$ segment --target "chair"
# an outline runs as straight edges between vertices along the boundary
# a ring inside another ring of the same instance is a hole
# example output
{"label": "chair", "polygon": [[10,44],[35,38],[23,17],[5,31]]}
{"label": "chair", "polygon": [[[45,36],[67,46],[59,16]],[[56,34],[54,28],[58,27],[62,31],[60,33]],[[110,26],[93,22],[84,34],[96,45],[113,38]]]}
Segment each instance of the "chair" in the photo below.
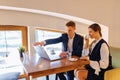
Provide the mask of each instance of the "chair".
{"label": "chair", "polygon": [[109,70],[105,72],[104,80],[120,80],[120,68],[114,68],[116,69]]}

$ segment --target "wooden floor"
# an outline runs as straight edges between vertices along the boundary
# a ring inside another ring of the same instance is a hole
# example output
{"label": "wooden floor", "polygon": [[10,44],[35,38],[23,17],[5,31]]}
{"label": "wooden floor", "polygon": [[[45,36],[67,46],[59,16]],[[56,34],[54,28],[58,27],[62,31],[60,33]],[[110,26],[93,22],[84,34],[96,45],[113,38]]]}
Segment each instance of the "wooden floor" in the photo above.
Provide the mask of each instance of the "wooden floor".
{"label": "wooden floor", "polygon": [[[40,77],[32,80],[46,80],[46,76],[42,76],[44,77]],[[55,80],[55,74],[51,75],[49,75],[49,80]],[[18,79],[21,80],[26,80],[24,79]],[[58,78],[58,80],[59,80],[59,79]]]}
{"label": "wooden floor", "polygon": [[[49,80],[55,80],[55,74],[51,75],[49,75]],[[46,77],[44,76],[42,77],[40,77],[32,80],[46,80]],[[21,80],[26,80],[24,79],[18,79]],[[74,80],[76,80],[75,77]],[[59,80],[59,78],[57,79]]]}

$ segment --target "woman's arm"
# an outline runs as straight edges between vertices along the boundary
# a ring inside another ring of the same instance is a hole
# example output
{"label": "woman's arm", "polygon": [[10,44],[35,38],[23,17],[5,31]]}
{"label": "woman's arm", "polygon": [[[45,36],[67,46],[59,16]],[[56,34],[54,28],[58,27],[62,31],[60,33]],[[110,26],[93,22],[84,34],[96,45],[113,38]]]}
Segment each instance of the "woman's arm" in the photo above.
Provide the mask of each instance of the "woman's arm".
{"label": "woman's arm", "polygon": [[101,46],[100,52],[101,60],[99,61],[100,65],[100,68],[105,69],[108,67],[109,61],[109,51],[108,47],[106,43],[103,43]]}

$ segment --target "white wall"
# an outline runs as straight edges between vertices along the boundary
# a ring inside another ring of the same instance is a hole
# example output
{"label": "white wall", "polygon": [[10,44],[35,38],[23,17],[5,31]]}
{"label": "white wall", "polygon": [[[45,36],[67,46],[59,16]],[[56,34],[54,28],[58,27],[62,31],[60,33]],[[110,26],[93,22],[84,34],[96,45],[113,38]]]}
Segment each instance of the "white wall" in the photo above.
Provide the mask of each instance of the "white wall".
{"label": "white wall", "polygon": [[[66,27],[65,26],[66,22],[70,20],[66,20],[64,19],[51,16],[49,16],[38,14],[29,13],[16,11],[2,10],[0,11],[1,17],[1,21],[0,21],[2,24],[3,25],[10,25],[8,24],[15,25],[27,25],[28,27],[28,43],[29,43],[28,45],[29,53],[33,53],[35,52],[32,45],[35,41],[35,28],[38,27],[44,27],[48,29],[53,29],[57,30],[66,31]],[[81,23],[80,24],[79,19],[76,23],[77,29],[76,27],[76,32],[82,34],[87,34],[88,32],[88,26],[89,26],[87,22],[85,25],[85,22]],[[106,27],[101,26],[102,28],[103,38],[107,40],[108,40],[108,28]]]}
{"label": "white wall", "polygon": [[[118,34],[120,34],[120,22],[119,24],[120,18],[120,0],[51,0],[53,1],[47,0],[27,0],[0,0],[0,5],[4,5],[11,6],[21,7],[37,9],[51,11],[55,12],[62,13],[79,17],[91,20],[97,22],[98,22],[105,25],[109,27],[109,44],[116,47],[120,47],[120,38]],[[58,28],[62,30],[65,28],[63,26],[66,21],[67,20],[61,20],[57,18],[52,18],[47,16],[34,14],[22,13],[15,12],[5,11],[0,10],[0,23],[3,24],[18,24],[22,25],[39,26],[44,26],[48,27]],[[59,26],[61,27],[58,27]]]}

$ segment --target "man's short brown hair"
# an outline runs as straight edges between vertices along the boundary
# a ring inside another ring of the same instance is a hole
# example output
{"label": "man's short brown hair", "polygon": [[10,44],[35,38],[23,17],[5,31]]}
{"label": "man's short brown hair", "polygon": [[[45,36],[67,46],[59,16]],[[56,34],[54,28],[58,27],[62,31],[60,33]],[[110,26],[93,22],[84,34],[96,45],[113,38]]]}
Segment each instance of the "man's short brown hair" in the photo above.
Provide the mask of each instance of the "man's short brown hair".
{"label": "man's short brown hair", "polygon": [[70,27],[75,27],[76,26],[75,23],[76,22],[70,21],[66,23],[67,28],[68,27],[72,26]]}

